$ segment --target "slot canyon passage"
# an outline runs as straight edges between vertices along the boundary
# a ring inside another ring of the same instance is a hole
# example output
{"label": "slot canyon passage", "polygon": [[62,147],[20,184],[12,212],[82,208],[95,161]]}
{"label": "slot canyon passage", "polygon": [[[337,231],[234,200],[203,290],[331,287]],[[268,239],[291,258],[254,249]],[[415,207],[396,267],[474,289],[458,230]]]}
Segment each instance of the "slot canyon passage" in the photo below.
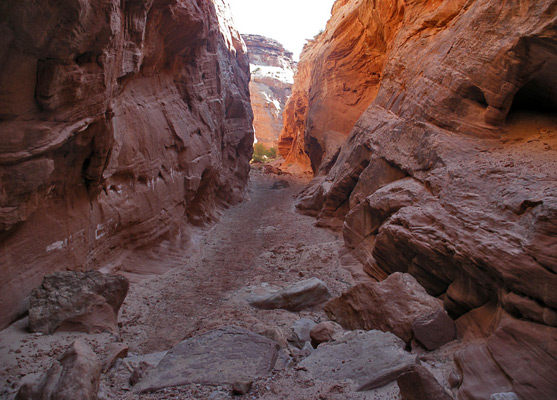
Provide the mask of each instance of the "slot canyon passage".
{"label": "slot canyon passage", "polygon": [[[557,0],[335,0],[325,29],[307,42],[298,62],[276,39],[237,30],[225,0],[2,0],[0,8],[0,399],[369,399],[550,400],[557,396]],[[260,144],[278,149],[279,159],[252,163],[254,134]]]}

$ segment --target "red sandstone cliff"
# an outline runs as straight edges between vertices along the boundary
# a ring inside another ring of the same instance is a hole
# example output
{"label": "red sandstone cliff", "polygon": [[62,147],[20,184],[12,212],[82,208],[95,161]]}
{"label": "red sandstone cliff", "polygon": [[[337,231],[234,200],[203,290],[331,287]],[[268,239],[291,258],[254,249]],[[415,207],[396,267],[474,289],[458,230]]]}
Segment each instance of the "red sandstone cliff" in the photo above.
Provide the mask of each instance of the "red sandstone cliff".
{"label": "red sandstone cliff", "polygon": [[182,234],[184,223],[199,224],[210,219],[216,207],[241,201],[248,174],[253,142],[252,117],[248,91],[249,69],[245,46],[239,34],[231,27],[226,6],[219,0],[155,0],[43,1],[36,3],[8,0],[0,4],[0,307],[0,329],[25,310],[25,298],[46,274],[57,270],[95,268],[118,256],[122,249],[132,249],[161,238]]}
{"label": "red sandstone cliff", "polygon": [[291,86],[293,82],[293,75],[296,67],[291,54],[282,45],[275,40],[258,35],[242,35],[247,47],[251,71],[250,94],[254,117],[253,125],[257,141],[269,148],[278,146],[278,139],[283,127],[282,115],[285,104],[291,93]]}
{"label": "red sandstone cliff", "polygon": [[488,0],[402,1],[338,0],[325,32],[304,50],[287,110],[279,149],[288,162],[310,163],[317,176],[302,196],[298,208],[319,218],[319,224],[342,228],[346,244],[364,264],[369,274],[380,280],[396,271],[410,272],[432,294],[441,298],[452,317],[456,319],[461,337],[491,336],[485,347],[471,348],[457,356],[465,372],[459,399],[489,398],[489,393],[515,391],[521,399],[552,398],[557,390],[554,380],[557,313],[557,81],[556,1],[499,2]]}

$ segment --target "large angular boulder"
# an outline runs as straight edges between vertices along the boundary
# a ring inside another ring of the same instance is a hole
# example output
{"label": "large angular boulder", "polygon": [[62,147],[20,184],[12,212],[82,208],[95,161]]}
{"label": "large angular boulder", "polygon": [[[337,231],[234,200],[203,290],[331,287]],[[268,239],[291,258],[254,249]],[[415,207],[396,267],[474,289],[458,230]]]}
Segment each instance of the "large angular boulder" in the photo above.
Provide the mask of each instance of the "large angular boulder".
{"label": "large angular boulder", "polygon": [[382,282],[361,283],[353,287],[345,293],[326,304],[325,311],[331,320],[335,321],[347,329],[362,329],[367,330],[376,329],[393,333],[406,342],[409,343],[413,336],[412,325],[416,319],[424,315],[429,315],[442,309],[441,301],[429,295],[421,285],[410,274],[394,273]]}
{"label": "large angular boulder", "polygon": [[298,311],[316,306],[328,300],[331,296],[328,288],[324,282],[317,278],[306,279],[278,291],[264,294],[251,296],[248,300],[252,306],[263,309],[285,309],[291,311]]}
{"label": "large angular boulder", "polygon": [[77,331],[84,331],[89,333],[109,331],[118,332],[117,316],[120,308],[127,294],[129,286],[128,280],[124,276],[106,275],[96,271],[79,272],[67,271],[62,271],[45,276],[41,285],[32,292],[30,300],[29,319],[29,328],[31,332],[41,332],[47,334],[51,334],[58,330]]}
{"label": "large angular boulder", "polygon": [[154,369],[148,371],[144,379],[136,385],[135,390],[139,392],[155,391],[163,388],[193,383],[211,385],[234,384],[238,382],[246,382],[267,375],[274,367],[278,354],[279,347],[277,343],[265,337],[238,327],[224,327],[201,335],[184,340],[170,350]]}
{"label": "large angular boulder", "polygon": [[100,382],[101,368],[101,363],[93,351],[88,345],[77,339],[41,378],[37,384],[24,384],[20,389],[15,399],[18,400],[73,400],[77,399],[84,400],[96,400]]}
{"label": "large angular boulder", "polygon": [[316,379],[325,381],[330,380],[341,380],[350,379],[356,384],[358,390],[368,390],[382,386],[395,380],[411,366],[415,364],[417,358],[404,350],[405,345],[402,340],[390,333],[373,330],[368,332],[358,331],[349,333],[344,337],[336,341],[322,344],[308,357],[300,363],[300,366],[305,367],[312,375]]}

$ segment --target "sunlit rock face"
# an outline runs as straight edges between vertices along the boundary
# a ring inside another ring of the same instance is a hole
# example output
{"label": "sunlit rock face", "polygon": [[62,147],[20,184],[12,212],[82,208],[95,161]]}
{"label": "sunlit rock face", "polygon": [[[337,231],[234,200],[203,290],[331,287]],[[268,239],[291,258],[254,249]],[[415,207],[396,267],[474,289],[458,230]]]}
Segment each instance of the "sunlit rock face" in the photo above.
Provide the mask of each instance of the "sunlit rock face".
{"label": "sunlit rock face", "polygon": [[384,65],[387,58],[387,48],[396,34],[397,27],[402,23],[402,17],[397,2],[375,2],[361,1],[337,1],[332,10],[332,15],[325,30],[307,43],[301,55],[291,97],[285,108],[284,117],[284,128],[279,140],[279,152],[286,159],[285,167],[289,165],[297,165],[317,172],[321,164],[328,164],[336,154],[339,147],[345,141],[356,121],[375,98],[380,84]]}
{"label": "sunlit rock face", "polygon": [[8,0],[0,4],[0,293],[0,328],[25,310],[25,298],[41,281],[44,274],[58,270],[96,268],[120,255],[122,250],[148,245],[161,238],[188,237],[184,223],[199,224],[212,219],[217,206],[240,202],[247,181],[253,141],[252,113],[249,101],[249,65],[244,42],[230,23],[227,6],[219,0],[124,1],[112,0],[46,1],[35,2]]}
{"label": "sunlit rock face", "polygon": [[[555,2],[550,0],[503,3],[489,0],[457,1],[378,2],[337,0],[326,31],[304,49],[290,102],[286,107],[285,124],[279,146],[288,161],[310,164],[317,176],[301,197],[297,208],[318,218],[318,224],[342,230],[347,245],[364,264],[368,273],[380,280],[394,272],[409,272],[433,295],[440,297],[463,337],[499,335],[507,331],[499,321],[525,319],[515,335],[519,347],[523,337],[537,337],[540,326],[557,338],[557,157],[557,44],[555,40]],[[518,362],[537,357],[536,372],[519,377],[506,353],[484,352],[485,357],[495,357],[493,374],[511,376],[508,391],[514,390],[520,398],[541,398],[557,390],[550,377],[556,355],[554,345],[544,338],[536,348],[521,348]],[[482,398],[473,394],[471,376],[461,394],[462,399]]]}
{"label": "sunlit rock face", "polygon": [[292,53],[287,51],[282,45],[275,40],[258,35],[242,35],[247,47],[251,73],[250,90],[251,100],[254,116],[254,130],[257,141],[264,144],[267,148],[278,147],[278,138],[283,126],[282,117],[284,106],[291,93],[294,71],[296,66],[292,58]]}

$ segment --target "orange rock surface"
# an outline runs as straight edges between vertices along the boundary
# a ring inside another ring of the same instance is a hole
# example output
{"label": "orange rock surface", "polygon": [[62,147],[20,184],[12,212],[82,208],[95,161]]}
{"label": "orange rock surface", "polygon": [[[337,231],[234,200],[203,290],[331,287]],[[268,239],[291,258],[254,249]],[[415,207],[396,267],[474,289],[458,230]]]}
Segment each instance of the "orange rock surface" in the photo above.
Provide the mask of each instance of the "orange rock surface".
{"label": "orange rock surface", "polygon": [[25,298],[41,281],[44,274],[59,270],[95,268],[120,256],[123,250],[136,248],[162,238],[188,237],[184,222],[199,224],[211,219],[216,206],[240,202],[248,175],[253,142],[252,119],[248,88],[249,67],[245,44],[230,23],[227,6],[220,0],[199,2],[190,0],[154,1],[48,1],[30,4],[8,0],[0,5],[0,236],[0,329],[25,310]]}
{"label": "orange rock surface", "polygon": [[[457,323],[460,335],[466,337],[479,331],[486,335],[494,334],[502,318],[529,320],[520,335],[535,337],[540,326],[556,335],[557,317],[557,81],[556,2],[550,0],[503,3],[490,0],[461,1],[437,0],[377,2],[338,0],[325,32],[306,47],[285,115],[285,126],[278,146],[289,164],[311,165],[316,177],[300,197],[297,209],[317,217],[319,225],[342,230],[345,241],[370,275],[381,281],[394,272],[409,272],[433,295],[443,300],[444,306]],[[534,373],[523,374],[501,366],[509,364],[498,359],[495,374],[509,374],[512,382],[500,391],[514,390],[522,398],[542,398],[552,390],[557,393],[556,384],[549,384],[556,356],[554,343],[543,337],[539,349],[521,348],[522,360]],[[470,393],[474,377],[469,377],[459,399],[484,398]],[[539,350],[542,355],[536,365],[529,364]],[[485,308],[496,310],[484,319]],[[486,364],[489,358],[496,356],[485,352]]]}

